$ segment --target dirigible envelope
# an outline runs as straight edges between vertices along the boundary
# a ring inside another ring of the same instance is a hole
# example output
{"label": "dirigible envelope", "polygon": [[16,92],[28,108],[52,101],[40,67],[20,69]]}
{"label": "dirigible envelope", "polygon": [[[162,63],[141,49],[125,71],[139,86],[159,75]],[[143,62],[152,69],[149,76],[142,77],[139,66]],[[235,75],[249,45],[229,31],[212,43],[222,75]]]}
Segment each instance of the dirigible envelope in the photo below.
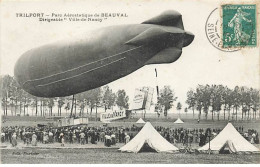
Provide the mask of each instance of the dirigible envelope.
{"label": "dirigible envelope", "polygon": [[181,14],[175,11],[167,11],[159,15],[140,24],[113,26],[102,28],[90,33],[82,34],[80,38],[71,39],[67,41],[61,41],[49,44],[36,48],[30,50],[23,54],[16,63],[14,71],[15,78],[24,90],[35,96],[44,97],[58,97],[71,95],[99,87],[125,76],[148,64],[152,64],[171,63],[177,60],[180,56],[182,52],[182,48],[189,45],[194,40],[194,35],[184,30]]}

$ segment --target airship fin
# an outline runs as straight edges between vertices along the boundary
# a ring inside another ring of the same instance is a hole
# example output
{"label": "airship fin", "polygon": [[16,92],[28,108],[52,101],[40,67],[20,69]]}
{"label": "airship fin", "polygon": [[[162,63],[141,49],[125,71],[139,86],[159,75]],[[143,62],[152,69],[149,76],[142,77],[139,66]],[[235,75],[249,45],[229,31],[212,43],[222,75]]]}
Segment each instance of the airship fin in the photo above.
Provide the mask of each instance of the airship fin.
{"label": "airship fin", "polygon": [[168,39],[169,37],[169,35],[167,35],[171,32],[168,32],[160,28],[148,28],[150,29],[146,30],[140,34],[131,39],[125,43],[125,44],[137,46],[145,45],[149,45],[158,43],[158,41],[163,41]]}
{"label": "airship fin", "polygon": [[145,63],[145,65],[154,64],[162,64],[171,63],[175,61],[180,57],[182,53],[182,49],[174,47],[170,47],[172,48],[167,48],[158,53],[153,57]]}
{"label": "airship fin", "polygon": [[182,20],[182,15],[178,12],[173,10],[169,10],[164,12],[158,16],[152,18],[148,20],[143,22],[142,24],[153,24],[167,26],[171,26],[176,27],[181,29],[185,29],[184,28]]}

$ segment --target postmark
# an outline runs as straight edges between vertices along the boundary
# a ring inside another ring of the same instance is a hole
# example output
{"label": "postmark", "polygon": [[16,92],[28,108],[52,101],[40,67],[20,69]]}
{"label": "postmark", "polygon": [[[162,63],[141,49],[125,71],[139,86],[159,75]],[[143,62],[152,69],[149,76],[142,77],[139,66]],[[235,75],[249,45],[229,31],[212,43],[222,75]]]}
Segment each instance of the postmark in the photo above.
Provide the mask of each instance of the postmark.
{"label": "postmark", "polygon": [[223,48],[235,48],[252,47],[256,47],[257,45],[257,36],[256,9],[256,5],[254,4],[226,4],[221,6],[222,22],[222,30]]}
{"label": "postmark", "polygon": [[239,50],[238,48],[227,47],[223,47],[223,40],[221,30],[222,25],[221,24],[220,14],[219,8],[215,8],[209,15],[206,21],[205,28],[205,33],[209,42],[211,43],[211,45],[217,49],[218,49],[225,52],[233,52]]}

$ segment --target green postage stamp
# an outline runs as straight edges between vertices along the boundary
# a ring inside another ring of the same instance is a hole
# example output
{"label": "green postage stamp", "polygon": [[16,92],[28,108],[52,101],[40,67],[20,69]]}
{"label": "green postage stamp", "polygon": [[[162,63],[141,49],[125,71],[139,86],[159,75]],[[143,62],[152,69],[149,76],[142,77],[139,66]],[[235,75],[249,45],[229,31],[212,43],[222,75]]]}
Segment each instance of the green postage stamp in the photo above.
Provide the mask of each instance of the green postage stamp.
{"label": "green postage stamp", "polygon": [[223,17],[222,23],[223,47],[225,48],[234,47],[238,48],[239,47],[256,47],[257,45],[257,26],[256,5],[254,4],[229,4],[227,5],[222,5],[222,19]]}

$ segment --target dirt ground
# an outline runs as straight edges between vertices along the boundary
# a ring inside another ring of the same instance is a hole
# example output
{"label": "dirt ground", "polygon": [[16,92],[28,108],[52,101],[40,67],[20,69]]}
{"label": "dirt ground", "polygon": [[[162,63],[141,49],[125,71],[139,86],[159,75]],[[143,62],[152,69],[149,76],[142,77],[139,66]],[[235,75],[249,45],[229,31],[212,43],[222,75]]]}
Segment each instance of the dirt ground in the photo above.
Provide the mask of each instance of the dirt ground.
{"label": "dirt ground", "polygon": [[[49,164],[82,164],[80,163],[92,164],[152,164],[156,163],[161,164],[231,164],[256,164],[260,163],[260,154],[249,154],[245,155],[235,154],[214,154],[178,153],[174,154],[164,153],[157,153],[145,152],[136,154],[134,153],[122,153],[117,150],[123,145],[118,144],[110,148],[105,148],[102,142],[95,145],[88,144],[83,146],[79,145],[72,145],[66,144],[65,147],[61,147],[59,143],[50,144],[44,145],[38,144],[38,147],[26,146],[22,143],[19,143],[17,148],[10,147],[10,142],[1,146],[0,150],[1,152],[1,163],[6,164]],[[154,126],[175,127],[180,127],[192,129],[195,128],[224,128],[228,121],[218,121],[204,120],[199,123],[195,120],[184,120],[185,123],[180,125],[173,124],[173,120],[155,120],[151,119],[149,120]],[[2,126],[8,126],[37,125],[38,122],[44,123],[52,121],[41,118],[24,118],[16,119],[8,118],[5,123],[2,123]],[[231,123],[235,126],[243,126],[245,130],[250,129],[254,129],[260,132],[260,121],[243,122],[241,121],[235,122],[235,121]],[[122,120],[106,125],[109,126],[121,126],[128,127],[132,126],[137,119],[130,120]],[[103,124],[98,122],[90,122],[88,126],[99,126]],[[180,148],[184,147],[180,144],[175,145]],[[198,148],[198,145],[192,145],[193,148]],[[259,148],[260,148],[260,145],[254,145]]]}
{"label": "dirt ground", "polygon": [[260,158],[259,154],[251,155],[244,155],[220,154],[216,155],[200,154],[189,154],[179,153],[175,154],[161,153],[152,153],[148,152],[133,154],[135,153],[122,153],[114,149],[54,149],[42,149],[28,148],[26,149],[20,149],[16,150],[8,149],[1,150],[2,163],[7,164],[19,164],[33,164],[43,163],[58,164],[78,164],[82,163],[93,164],[150,164],[158,163],[163,164],[215,164],[243,164],[260,163]]}

